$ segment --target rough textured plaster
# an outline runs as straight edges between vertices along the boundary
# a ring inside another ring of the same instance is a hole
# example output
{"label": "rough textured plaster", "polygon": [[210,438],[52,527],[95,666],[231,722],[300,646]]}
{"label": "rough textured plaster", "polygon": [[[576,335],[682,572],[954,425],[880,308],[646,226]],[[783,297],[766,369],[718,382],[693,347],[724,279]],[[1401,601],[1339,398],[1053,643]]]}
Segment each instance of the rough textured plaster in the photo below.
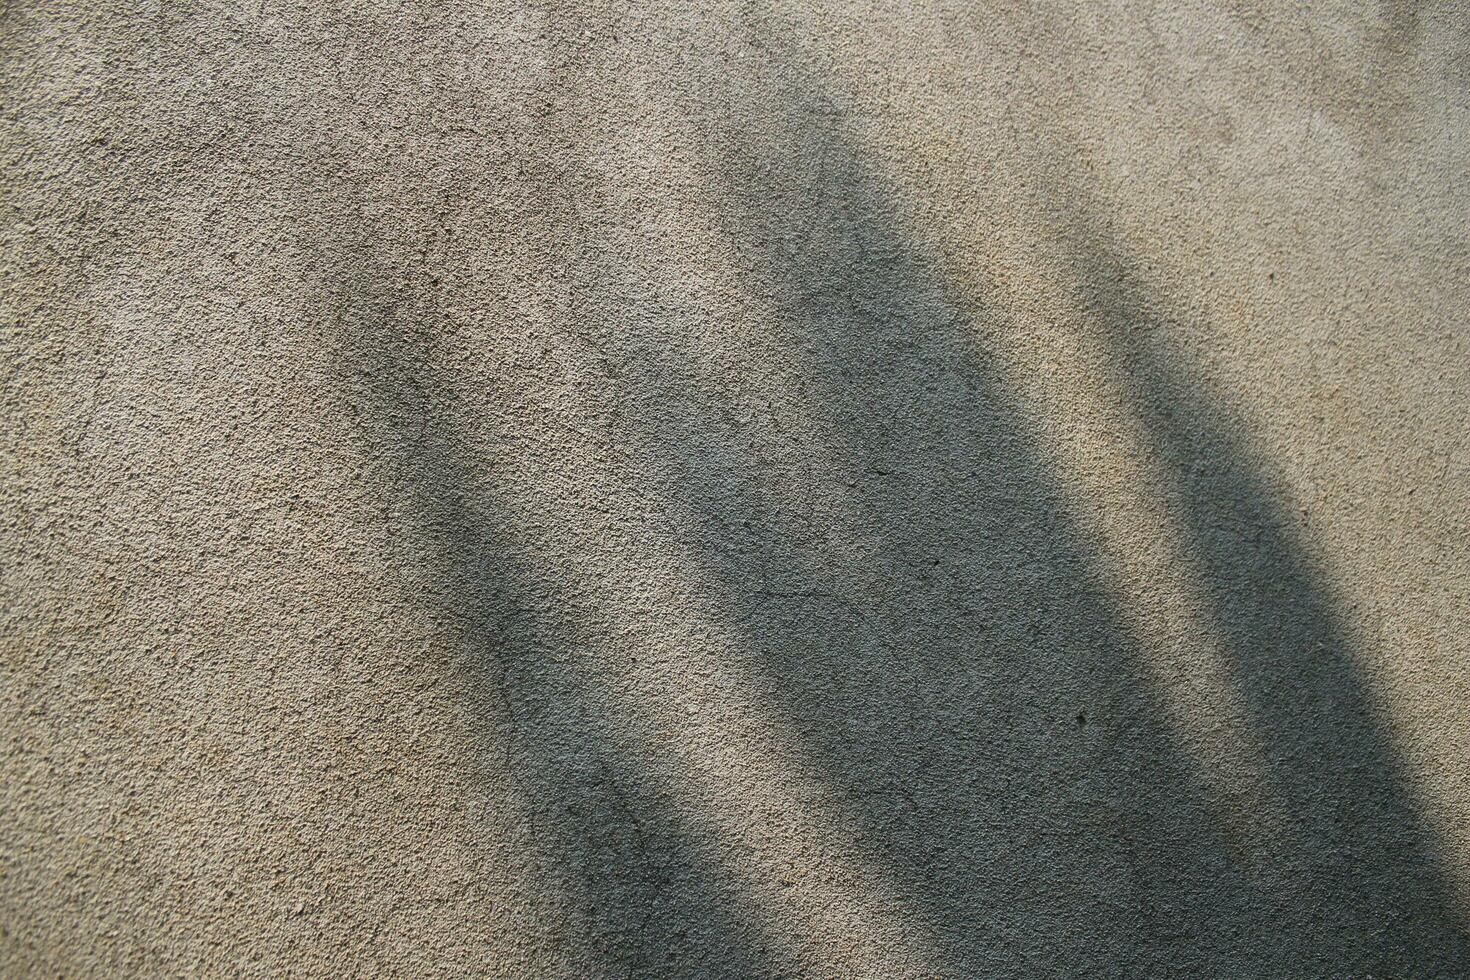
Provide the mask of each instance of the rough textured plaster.
{"label": "rough textured plaster", "polygon": [[9,976],[1462,976],[1470,972],[1470,509],[1468,505],[1470,21],[1456,3],[909,4],[12,3],[0,12],[3,83],[3,632],[0,971]]}

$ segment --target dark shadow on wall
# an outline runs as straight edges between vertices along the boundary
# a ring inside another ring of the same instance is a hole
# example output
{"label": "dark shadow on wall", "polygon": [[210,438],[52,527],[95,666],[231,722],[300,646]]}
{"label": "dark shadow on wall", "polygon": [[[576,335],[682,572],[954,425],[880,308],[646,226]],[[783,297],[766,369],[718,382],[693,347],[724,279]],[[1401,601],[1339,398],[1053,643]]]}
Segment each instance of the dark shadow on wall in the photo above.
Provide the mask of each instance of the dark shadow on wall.
{"label": "dark shadow on wall", "polygon": [[[1213,797],[1167,725],[1145,658],[1096,576],[1100,561],[1074,523],[1023,407],[977,345],[976,322],[998,314],[957,302],[903,234],[888,193],[853,151],[841,110],[794,57],[768,42],[736,72],[702,81],[712,163],[725,182],[729,235],[767,293],[781,357],[802,377],[806,410],[833,423],[836,444],[803,447],[826,472],[779,496],[747,461],[780,458],[780,448],[731,410],[669,421],[670,407],[701,403],[668,372],[641,377],[642,418],[666,420],[642,433],[650,465],[682,487],[685,543],[725,589],[732,623],[767,671],[779,721],[844,797],[865,833],[865,850],[910,899],[953,975],[1455,975],[1470,954],[1432,851],[1324,587],[1289,530],[1290,518],[1247,446],[1242,426],[1192,382],[1182,357],[1131,347],[1122,361],[1140,414],[1176,487],[1179,528],[1214,601],[1216,642],[1230,653],[1236,682],[1264,745],[1266,780],[1293,820],[1284,838],[1252,832],[1251,816]],[[1077,240],[1078,260],[1104,319],[1121,341],[1165,330],[1097,242]],[[623,355],[633,364],[648,353],[630,342]]]}
{"label": "dark shadow on wall", "polygon": [[1105,327],[1125,398],[1151,439],[1152,453],[1174,483],[1167,504],[1208,596],[1215,632],[1227,651],[1227,664],[1266,757],[1265,778],[1292,820],[1289,840],[1259,840],[1253,861],[1265,868],[1297,929],[1312,940],[1300,961],[1337,975],[1450,976],[1470,965],[1470,945],[1431,833],[1416,810],[1403,768],[1357,663],[1350,633],[1335,609],[1322,574],[1299,543],[1306,530],[1305,516],[1288,507],[1242,427],[1189,371],[1175,344],[1184,331],[1143,294],[1138,274],[1111,244],[1097,208],[1076,208],[1068,237],[1081,261],[1080,278],[1089,310]]}
{"label": "dark shadow on wall", "polygon": [[[790,364],[806,397],[794,410],[820,416],[835,442],[801,447],[819,468],[795,493],[777,497],[747,461],[781,454],[728,414],[709,413],[695,439],[689,425],[666,424],[644,433],[650,461],[673,461],[669,482],[682,486],[687,547],[723,585],[733,622],[768,677],[776,719],[845,800],[863,834],[863,850],[905,896],[948,976],[1285,972],[1275,950],[1258,942],[1270,911],[1189,763],[1178,749],[1095,570],[1097,561],[1070,518],[1025,412],[976,343],[973,322],[996,314],[960,305],[905,238],[887,190],[871,176],[850,145],[843,114],[794,62],[769,48],[744,62],[750,75],[714,81],[702,104],[711,115],[711,159],[725,182],[728,232],[769,300],[775,360]],[[668,387],[667,376],[642,378],[643,418],[699,399]]]}
{"label": "dark shadow on wall", "polygon": [[[531,810],[536,845],[545,858],[530,893],[519,896],[552,923],[553,950],[539,950],[527,969],[600,976],[689,976],[738,978],[789,974],[761,946],[737,888],[698,852],[698,840],[662,792],[652,767],[642,763],[598,664],[610,655],[593,613],[562,587],[553,561],[531,548],[497,467],[516,465],[513,450],[492,464],[485,447],[466,436],[452,386],[441,382],[433,333],[443,318],[414,273],[379,256],[371,228],[341,229],[326,266],[342,276],[335,301],[344,359],[353,376],[351,396],[367,443],[390,488],[387,509],[404,513],[413,548],[437,578],[429,598],[453,634],[482,717],[481,741],[489,765],[503,768]],[[570,908],[558,905],[557,894],[568,896]],[[527,855],[506,856],[523,866]]]}
{"label": "dark shadow on wall", "polygon": [[[462,378],[448,377],[441,334],[453,319],[438,299],[446,283],[482,270],[435,267],[429,242],[405,244],[403,228],[383,227],[401,213],[437,213],[440,236],[451,236],[452,216],[475,189],[454,186],[441,202],[416,193],[417,175],[406,171],[386,212],[373,194],[349,185],[314,202],[313,218],[327,217],[316,260],[331,283],[329,302],[370,467],[389,488],[386,511],[401,515],[403,536],[436,581],[413,601],[436,607],[459,652],[480,719],[484,765],[506,772],[533,824],[534,854],[504,855],[511,866],[539,865],[528,892],[506,897],[527,903],[547,924],[524,967],[538,974],[610,977],[676,976],[730,978],[791,976],[797,971],[767,944],[740,885],[710,857],[716,842],[695,828],[666,794],[668,769],[648,759],[656,750],[607,681],[616,670],[607,617],[571,588],[560,565],[568,556],[538,550],[544,539],[577,540],[567,527],[529,529],[527,519],[558,520],[511,490],[506,474],[535,443],[514,439],[539,420],[534,411],[507,419],[497,391],[464,391]],[[488,146],[486,173],[502,182],[493,192],[511,194],[529,182],[535,206],[519,233],[545,239],[531,274],[556,283],[563,266],[598,253],[574,218],[579,174],[570,108],[578,105],[588,48],[579,12],[553,3],[547,13],[547,68],[524,98],[533,118],[515,146]]]}

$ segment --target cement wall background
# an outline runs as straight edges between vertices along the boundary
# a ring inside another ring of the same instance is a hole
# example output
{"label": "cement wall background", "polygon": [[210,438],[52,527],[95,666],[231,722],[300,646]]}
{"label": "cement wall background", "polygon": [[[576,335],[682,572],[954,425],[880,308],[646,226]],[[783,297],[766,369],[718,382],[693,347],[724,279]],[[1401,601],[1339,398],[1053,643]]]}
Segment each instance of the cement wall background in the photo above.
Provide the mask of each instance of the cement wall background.
{"label": "cement wall background", "polygon": [[1470,474],[1465,457],[1470,385],[1470,8],[1458,3],[846,4],[123,3],[94,0],[4,6],[3,660],[0,969],[6,976],[1470,976]]}

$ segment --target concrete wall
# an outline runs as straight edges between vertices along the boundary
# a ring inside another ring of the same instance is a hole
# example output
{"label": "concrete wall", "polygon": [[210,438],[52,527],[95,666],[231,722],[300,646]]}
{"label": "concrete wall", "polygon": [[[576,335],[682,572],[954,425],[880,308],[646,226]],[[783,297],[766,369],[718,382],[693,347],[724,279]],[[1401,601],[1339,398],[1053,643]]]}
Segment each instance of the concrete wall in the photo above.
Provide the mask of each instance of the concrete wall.
{"label": "concrete wall", "polygon": [[861,4],[13,2],[0,13],[4,96],[3,355],[0,971],[7,976],[1464,976],[1470,961],[1470,475],[1465,454],[1470,402],[1470,10],[1458,3]]}

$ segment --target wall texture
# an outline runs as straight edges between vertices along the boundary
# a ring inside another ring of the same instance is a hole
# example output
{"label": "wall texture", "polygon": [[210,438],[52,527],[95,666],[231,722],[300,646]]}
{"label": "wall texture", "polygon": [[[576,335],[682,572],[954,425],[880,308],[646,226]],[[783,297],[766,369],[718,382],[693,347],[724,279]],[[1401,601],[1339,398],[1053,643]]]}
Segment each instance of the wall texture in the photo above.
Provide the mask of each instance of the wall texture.
{"label": "wall texture", "polygon": [[0,753],[0,972],[7,976],[999,977],[1451,977],[1470,969],[1470,7],[1447,2],[872,3],[64,2],[9,1],[0,13],[3,97]]}

